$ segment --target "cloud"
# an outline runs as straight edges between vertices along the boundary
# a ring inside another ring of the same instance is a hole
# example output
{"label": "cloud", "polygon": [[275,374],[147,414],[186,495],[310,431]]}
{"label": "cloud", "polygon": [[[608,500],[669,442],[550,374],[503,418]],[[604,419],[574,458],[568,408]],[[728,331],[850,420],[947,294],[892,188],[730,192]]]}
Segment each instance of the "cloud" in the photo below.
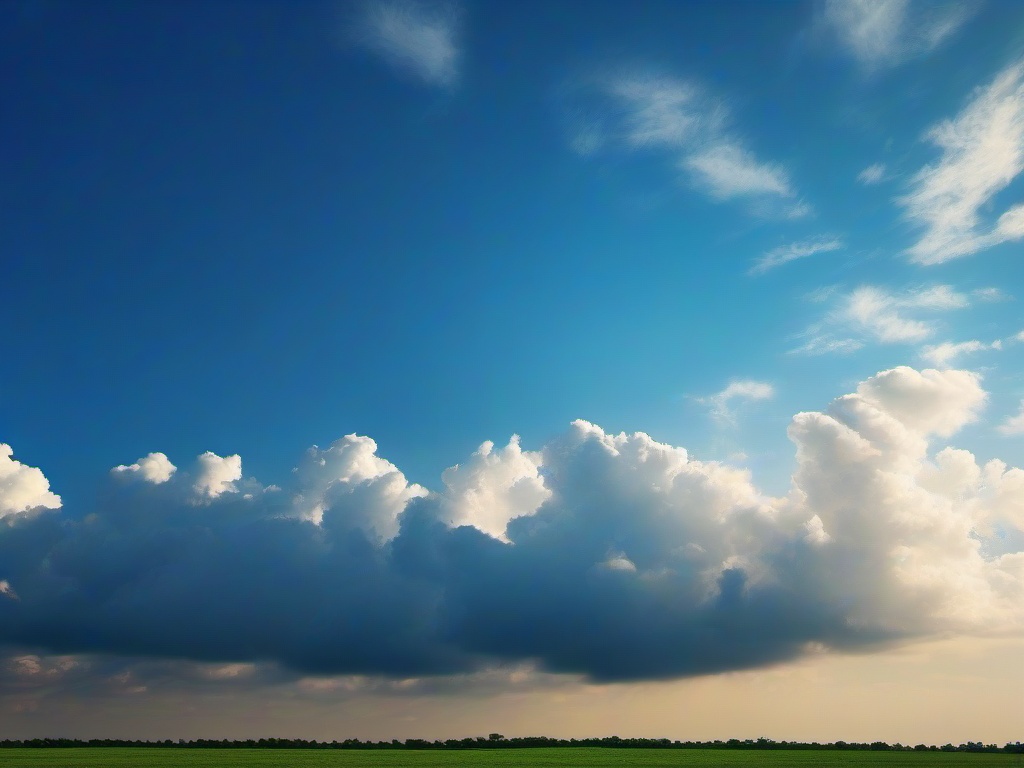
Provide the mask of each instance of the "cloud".
{"label": "cloud", "polygon": [[923,230],[921,237],[907,252],[913,262],[926,265],[940,264],[1005,242],[1024,238],[1024,205],[1018,204],[1007,209],[993,222],[982,221],[981,211],[987,209],[994,197],[1024,170],[1024,64],[1016,63],[1000,73],[990,85],[977,91],[969,104],[956,117],[930,128],[926,137],[943,152],[936,163],[925,167],[914,176],[911,191],[900,199],[908,219]]}
{"label": "cloud", "polygon": [[998,427],[999,432],[1006,435],[1015,435],[1024,434],[1024,400],[1022,400],[1019,410],[1017,414],[1009,418]]}
{"label": "cloud", "polygon": [[956,343],[948,342],[924,347],[921,352],[921,357],[933,365],[943,367],[947,366],[959,356],[966,354],[989,350],[1000,350],[1003,344],[999,339],[988,344],[975,340]]}
{"label": "cloud", "polygon": [[835,338],[825,334],[805,333],[804,337],[808,339],[803,345],[788,351],[788,354],[805,354],[809,355],[836,354],[850,354],[864,347],[864,342],[850,338]]}
{"label": "cloud", "polygon": [[390,462],[376,455],[377,445],[371,438],[350,434],[323,450],[315,446],[307,451],[295,472],[300,490],[292,500],[292,511],[298,518],[318,524],[323,524],[325,512],[333,510],[332,520],[343,516],[348,524],[357,526],[367,535],[376,540],[389,540],[397,533],[399,515],[411,500],[426,495],[428,490],[416,484],[410,484],[398,468]]}
{"label": "cloud", "polygon": [[741,198],[754,199],[764,213],[788,218],[807,216],[811,209],[805,202],[792,200],[796,195],[787,171],[781,164],[761,161],[729,127],[730,115],[724,104],[694,82],[663,75],[628,75],[601,79],[589,88],[579,88],[570,99],[580,102],[569,107],[570,145],[578,154],[589,156],[601,150],[618,146],[633,151],[658,151],[674,161],[694,186],[719,201]]}
{"label": "cloud", "polygon": [[1013,297],[1004,292],[1002,289],[994,287],[987,287],[985,288],[976,289],[971,292],[973,296],[987,303],[993,303],[1013,300]]}
{"label": "cloud", "polygon": [[459,51],[456,44],[458,28],[458,14],[454,5],[429,5],[411,0],[380,0],[366,4],[358,21],[356,36],[358,43],[380,56],[400,70],[410,73],[431,86],[452,87],[458,80]]}
{"label": "cloud", "polygon": [[496,452],[491,441],[484,442],[465,464],[452,466],[443,473],[442,480],[446,488],[443,504],[445,521],[452,526],[470,525],[500,540],[505,540],[505,532],[509,523],[517,517],[532,515],[551,495],[540,474],[541,454],[522,450],[519,437],[514,435],[505,447]]}
{"label": "cloud", "polygon": [[149,454],[130,465],[121,465],[114,467],[110,472],[116,476],[127,478],[137,478],[150,483],[157,484],[167,482],[177,469],[164,453],[156,452]]}
{"label": "cloud", "polygon": [[193,489],[198,498],[205,500],[212,500],[225,493],[233,493],[237,492],[235,481],[240,480],[242,475],[241,457],[237,455],[222,457],[209,451],[197,457],[194,478]]}
{"label": "cloud", "polygon": [[953,2],[940,3],[904,0],[826,0],[823,17],[826,24],[862,66],[871,71],[897,65],[907,59],[928,53],[957,31],[974,13],[975,3]]}
{"label": "cloud", "polygon": [[928,317],[938,313],[967,308],[971,305],[970,297],[945,284],[910,289],[899,293],[877,286],[861,286],[846,294],[831,290],[820,300],[832,302],[832,307],[823,320],[810,326],[802,335],[807,341],[791,353],[820,354],[831,352],[847,353],[863,347],[867,341],[890,344],[922,342],[937,331],[936,322]]}
{"label": "cloud", "polygon": [[722,200],[744,195],[777,195],[790,198],[793,194],[786,171],[779,165],[760,162],[752,153],[732,143],[723,142],[693,154],[683,160],[684,167],[692,172],[698,184],[706,187],[711,196]]}
{"label": "cloud", "polygon": [[703,120],[702,111],[702,98],[694,85],[670,78],[623,78],[613,82],[607,87],[610,94],[619,100],[625,108],[623,139],[633,148],[668,147],[682,147],[692,140]]}
{"label": "cloud", "polygon": [[759,275],[791,261],[815,255],[821,253],[830,252],[841,249],[844,245],[841,240],[834,238],[817,238],[793,243],[770,250],[756,261],[749,271],[750,275]]}
{"label": "cloud", "polygon": [[857,176],[857,180],[863,184],[868,185],[872,185],[877,184],[884,180],[886,170],[886,166],[881,163],[875,163],[862,170]]}
{"label": "cloud", "polygon": [[770,383],[747,379],[732,381],[721,391],[713,395],[701,398],[697,398],[697,402],[709,406],[712,417],[725,422],[734,422],[735,416],[731,405],[735,400],[748,401],[756,401],[769,399],[773,397],[776,392]]}
{"label": "cloud", "polygon": [[[788,429],[797,455],[791,489],[780,498],[759,490],[748,471],[714,461],[700,461],[643,433],[613,434],[582,420],[536,451],[524,451],[514,438],[501,450],[485,443],[468,461],[445,474],[442,491],[426,492],[408,483],[366,438],[352,436],[305,456],[286,487],[276,492],[241,479],[200,506],[194,503],[196,473],[177,472],[164,483],[126,483],[113,476],[99,506],[14,516],[0,526],[0,578],[20,599],[0,600],[0,646],[16,647],[0,670],[3,685],[65,680],[131,694],[149,685],[145,666],[190,685],[246,685],[274,671],[326,685],[363,685],[360,680],[457,680],[502,666],[605,680],[660,679],[763,666],[800,657],[812,647],[854,651],[941,635],[1024,631],[1024,553],[996,533],[1024,527],[1024,472],[994,460],[980,465],[969,452],[934,444],[977,418],[987,399],[978,376],[967,371],[896,368],[871,377],[821,411],[798,413]],[[733,382],[731,398],[766,396],[763,383]],[[366,522],[394,519],[398,529],[387,539]],[[139,660],[129,668],[117,667],[116,656]],[[308,514],[311,502],[320,509],[319,521]]]}
{"label": "cloud", "polygon": [[8,516],[38,508],[53,509],[60,507],[61,503],[60,497],[49,490],[49,483],[42,471],[37,468],[27,466],[13,458],[13,449],[9,445],[0,443],[0,519]]}

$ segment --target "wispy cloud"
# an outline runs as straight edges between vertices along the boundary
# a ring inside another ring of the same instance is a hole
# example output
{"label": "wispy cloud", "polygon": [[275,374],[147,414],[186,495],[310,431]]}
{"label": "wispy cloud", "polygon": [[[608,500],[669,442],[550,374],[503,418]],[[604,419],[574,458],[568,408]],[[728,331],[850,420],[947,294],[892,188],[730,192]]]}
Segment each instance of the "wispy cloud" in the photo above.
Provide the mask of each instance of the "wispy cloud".
{"label": "wispy cloud", "polygon": [[434,86],[451,87],[457,82],[459,53],[456,43],[458,27],[458,12],[454,5],[428,5],[407,0],[392,0],[388,2],[370,2],[365,5],[357,24],[356,38],[359,43],[382,57],[394,66]]}
{"label": "wispy cloud", "polygon": [[848,293],[830,292],[824,299],[833,305],[823,319],[809,327],[801,336],[806,341],[790,353],[799,354],[849,353],[861,348],[868,342],[891,344],[896,343],[920,343],[932,336],[938,328],[934,315],[939,313],[966,308],[971,305],[970,297],[946,285],[919,287],[896,293],[882,287],[868,285],[859,287]]}
{"label": "wispy cloud", "polygon": [[907,251],[911,259],[920,264],[936,264],[971,254],[1000,243],[1024,237],[1024,205],[1018,204],[1004,211],[995,222],[983,222],[980,212],[1024,170],[1024,63],[1017,63],[1002,72],[989,86],[979,90],[960,114],[933,127],[927,134],[928,139],[943,151],[938,163],[924,167],[914,178],[912,191],[900,199],[909,219],[923,229],[922,238]]}
{"label": "wispy cloud", "polygon": [[782,165],[761,160],[729,126],[730,116],[722,102],[695,83],[664,75],[633,75],[598,79],[595,104],[590,110],[572,109],[569,146],[580,155],[589,156],[602,149],[621,147],[632,151],[651,150],[664,152],[697,188],[719,201],[740,198],[762,202],[770,200],[784,201],[782,205],[761,206],[762,213],[796,219],[810,213],[810,206],[798,200],[787,170]]}
{"label": "wispy cloud", "polygon": [[858,174],[857,179],[860,183],[867,185],[872,185],[877,184],[884,180],[886,171],[886,166],[881,163],[875,163],[865,168]]}
{"label": "wispy cloud", "polygon": [[1022,400],[1017,414],[1009,418],[998,427],[998,431],[1006,435],[1017,435],[1024,434],[1024,400]]}
{"label": "wispy cloud", "polygon": [[912,290],[901,294],[894,294],[880,288],[867,286],[856,289],[847,297],[841,310],[841,317],[859,327],[879,341],[885,343],[920,341],[934,333],[934,326],[932,322],[910,317],[906,312],[915,310],[940,311],[963,308],[969,305],[968,298],[947,286],[941,285],[928,288]]}
{"label": "wispy cloud", "polygon": [[870,71],[894,66],[907,59],[930,52],[953,34],[971,17],[976,7],[976,3],[954,2],[941,3],[904,0],[827,0],[824,7],[824,19],[826,24],[861,65]]}
{"label": "wispy cloud", "polygon": [[987,344],[977,340],[970,340],[962,342],[945,342],[935,345],[926,346],[921,351],[920,356],[925,360],[938,367],[947,367],[958,358],[963,355],[990,350],[1002,350],[1002,340],[996,340]]}
{"label": "wispy cloud", "polygon": [[737,401],[757,401],[771,399],[775,393],[773,386],[769,383],[750,379],[732,380],[722,391],[709,396],[695,398],[697,402],[708,407],[711,414],[716,420],[727,423],[735,423],[735,414],[733,404]]}
{"label": "wispy cloud", "polygon": [[1001,289],[994,287],[987,287],[978,289],[971,291],[972,295],[981,301],[988,303],[993,303],[1013,300],[1013,297]]}
{"label": "wispy cloud", "polygon": [[739,196],[752,195],[776,195],[790,198],[793,194],[787,172],[778,164],[760,162],[752,153],[733,143],[723,142],[684,158],[683,167],[692,172],[698,184],[706,188],[712,197],[723,200]]}
{"label": "wispy cloud", "polygon": [[756,261],[749,271],[749,275],[760,275],[774,268],[795,260],[812,256],[821,253],[836,251],[843,247],[842,241],[836,238],[820,239],[821,238],[802,241],[779,247],[769,251]]}
{"label": "wispy cloud", "polygon": [[627,143],[636,148],[667,146],[672,147],[682,147],[692,140],[701,120],[701,107],[698,90],[691,84],[669,78],[623,78],[612,83],[609,87],[610,93],[622,102],[626,109],[623,138]]}

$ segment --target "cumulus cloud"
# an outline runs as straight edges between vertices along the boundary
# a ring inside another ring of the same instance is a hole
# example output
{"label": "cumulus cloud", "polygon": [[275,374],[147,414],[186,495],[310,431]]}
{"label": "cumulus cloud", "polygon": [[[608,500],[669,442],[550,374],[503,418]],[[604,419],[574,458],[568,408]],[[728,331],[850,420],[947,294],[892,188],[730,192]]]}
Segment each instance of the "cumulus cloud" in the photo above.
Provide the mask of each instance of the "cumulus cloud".
{"label": "cumulus cloud", "polygon": [[443,502],[446,522],[453,526],[470,525],[498,539],[505,540],[505,530],[513,518],[533,514],[551,496],[540,473],[541,453],[521,450],[519,436],[513,436],[505,447],[495,452],[493,442],[484,442],[465,464],[453,466],[443,473],[442,480],[446,489]]}
{"label": "cumulus cloud", "polygon": [[379,55],[401,71],[410,73],[430,85],[449,87],[455,84],[458,78],[459,51],[456,42],[458,27],[458,14],[454,5],[430,5],[412,0],[379,0],[365,4],[357,25],[357,41],[366,48]]}
{"label": "cumulus cloud", "polygon": [[831,352],[847,353],[863,347],[869,341],[889,344],[921,342],[932,336],[938,328],[936,316],[940,313],[971,307],[970,297],[946,284],[912,288],[898,293],[878,286],[861,286],[848,293],[829,291],[820,301],[831,301],[832,307],[821,321],[810,326],[802,335],[807,341],[791,353],[820,354]]}
{"label": "cumulus cloud", "polygon": [[868,185],[873,185],[879,183],[885,179],[886,166],[881,163],[875,163],[862,170],[857,176],[857,180],[863,184]]}
{"label": "cumulus cloud", "polygon": [[1024,169],[1024,64],[1018,62],[1001,72],[990,85],[978,90],[960,114],[931,128],[926,137],[943,152],[938,161],[925,167],[914,176],[910,191],[900,199],[908,218],[923,231],[921,237],[908,251],[911,260],[920,264],[930,265],[969,255],[1001,243],[1024,238],[1024,205],[1015,205],[1002,212],[994,222],[983,220],[982,212],[987,210],[995,196],[1009,185]]}
{"label": "cumulus cloud", "polygon": [[427,490],[421,486],[409,483],[399,469],[390,462],[376,455],[377,445],[371,438],[352,434],[334,442],[328,449],[311,448],[295,470],[300,490],[292,501],[293,511],[299,518],[322,524],[326,510],[335,510],[332,521],[342,519],[349,525],[354,525],[373,538],[384,540],[392,538],[398,532],[398,517],[412,499],[427,495]]}
{"label": "cumulus cloud", "polygon": [[843,247],[842,241],[836,238],[816,238],[793,243],[770,250],[757,260],[748,272],[752,275],[760,275],[772,269],[795,260],[838,250]]}
{"label": "cumulus cloud", "polygon": [[921,352],[922,358],[934,365],[944,367],[949,365],[961,355],[990,350],[1001,350],[1002,343],[999,339],[987,344],[976,340],[970,340],[963,342],[945,342],[935,345],[930,345],[923,348]]}
{"label": "cumulus cloud", "polygon": [[[581,420],[536,451],[524,451],[515,438],[500,450],[486,442],[468,461],[445,473],[441,490],[432,493],[409,484],[368,439],[352,436],[305,455],[287,487],[275,492],[244,481],[196,506],[193,474],[177,472],[161,484],[111,481],[99,507],[15,516],[0,527],[0,579],[21,598],[0,600],[0,645],[19,648],[0,669],[0,682],[69,679],[129,694],[148,685],[144,665],[173,665],[162,672],[209,684],[240,685],[280,669],[318,685],[360,685],[359,680],[458,679],[500,666],[607,680],[658,679],[761,666],[798,657],[812,647],[854,651],[948,633],[1020,632],[1024,627],[1024,553],[997,532],[1020,531],[1024,521],[1024,472],[938,443],[977,418],[987,399],[978,376],[966,371],[895,368],[871,377],[821,411],[798,413],[788,431],[797,451],[792,486],[782,498],[760,491],[748,471],[714,461],[700,461],[645,434],[612,434]],[[103,661],[120,655],[141,660],[127,670]],[[734,382],[736,397],[766,391]],[[398,527],[391,539],[379,534],[393,519]],[[79,665],[61,670],[61,658]]]}
{"label": "cumulus cloud", "polygon": [[0,443],[0,518],[38,508],[54,509],[61,505],[60,497],[49,490],[49,482],[40,469],[25,465],[13,458],[13,450],[10,445]]}
{"label": "cumulus cloud", "polygon": [[851,54],[868,70],[876,70],[895,65],[909,58],[930,52],[953,34],[974,13],[975,3],[955,2],[941,3],[905,0],[826,0],[824,8],[824,21]]}
{"label": "cumulus cloud", "polygon": [[235,481],[240,480],[242,476],[241,456],[237,455],[222,457],[208,451],[197,457],[194,474],[193,489],[200,500],[212,500],[225,493],[236,493]]}
{"label": "cumulus cloud", "polygon": [[167,482],[177,469],[170,461],[166,455],[160,452],[153,452],[130,465],[121,465],[114,467],[110,472],[116,476],[133,479],[137,478],[146,482],[157,484]]}
{"label": "cumulus cloud", "polygon": [[618,146],[631,150],[656,150],[675,162],[694,186],[718,201],[740,198],[756,201],[758,211],[787,218],[798,218],[811,212],[805,202],[795,200],[795,192],[787,170],[782,165],[761,160],[729,126],[729,112],[723,103],[694,82],[663,75],[626,75],[601,79],[589,89],[581,87],[573,97],[586,105],[569,105],[570,145],[579,155],[592,155],[602,149]]}

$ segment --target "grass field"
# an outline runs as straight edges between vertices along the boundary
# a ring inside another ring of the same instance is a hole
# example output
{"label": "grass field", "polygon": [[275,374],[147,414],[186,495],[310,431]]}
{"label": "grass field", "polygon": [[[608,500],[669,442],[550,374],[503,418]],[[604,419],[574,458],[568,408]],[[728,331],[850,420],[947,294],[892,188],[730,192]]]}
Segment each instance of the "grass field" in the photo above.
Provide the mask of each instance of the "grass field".
{"label": "grass field", "polygon": [[683,750],[586,748],[443,751],[384,751],[201,749],[88,748],[60,749],[0,749],[0,768],[123,768],[139,766],[146,768],[219,768],[223,766],[251,766],[255,768],[339,768],[363,766],[370,768],[436,768],[451,766],[474,768],[514,766],[538,767],[575,766],[579,768],[625,766],[709,766],[725,768],[846,768],[988,768],[1024,766],[1024,756],[1007,754],[880,752]]}

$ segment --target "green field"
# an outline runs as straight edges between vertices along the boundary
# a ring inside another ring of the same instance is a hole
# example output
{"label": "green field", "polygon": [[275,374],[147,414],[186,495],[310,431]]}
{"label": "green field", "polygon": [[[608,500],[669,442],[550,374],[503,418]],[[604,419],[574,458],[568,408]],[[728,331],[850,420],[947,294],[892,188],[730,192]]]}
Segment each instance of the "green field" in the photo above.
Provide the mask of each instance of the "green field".
{"label": "green field", "polygon": [[711,766],[726,768],[801,768],[806,766],[870,768],[990,768],[1024,765],[1024,756],[1011,754],[922,753],[906,752],[685,750],[578,748],[441,751],[379,751],[345,750],[85,748],[63,749],[28,748],[0,750],[0,768],[119,768],[133,766],[152,768],[218,768],[222,766],[252,766],[256,768],[319,768],[357,766],[392,768],[440,768],[444,766],[465,766],[469,768],[492,766],[578,766],[582,768],[624,766]]}

